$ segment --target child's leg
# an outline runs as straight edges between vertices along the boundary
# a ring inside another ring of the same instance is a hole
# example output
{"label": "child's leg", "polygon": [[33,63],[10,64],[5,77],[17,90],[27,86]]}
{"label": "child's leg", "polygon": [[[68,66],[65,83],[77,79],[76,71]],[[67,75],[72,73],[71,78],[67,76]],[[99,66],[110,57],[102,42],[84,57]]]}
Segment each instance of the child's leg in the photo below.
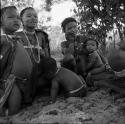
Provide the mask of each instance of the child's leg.
{"label": "child's leg", "polygon": [[11,115],[18,113],[21,105],[21,96],[22,98],[21,93],[19,89],[15,83],[14,85],[10,95],[8,99],[8,114]]}

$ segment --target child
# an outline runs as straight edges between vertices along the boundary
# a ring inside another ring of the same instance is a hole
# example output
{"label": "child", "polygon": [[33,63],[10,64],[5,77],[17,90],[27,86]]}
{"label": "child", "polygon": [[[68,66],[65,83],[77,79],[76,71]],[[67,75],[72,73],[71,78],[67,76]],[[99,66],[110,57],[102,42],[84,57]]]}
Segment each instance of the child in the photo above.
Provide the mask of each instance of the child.
{"label": "child", "polygon": [[96,79],[96,75],[98,77],[97,75],[104,72],[106,68],[105,69],[105,65],[102,60],[100,55],[99,55],[97,51],[98,49],[98,43],[97,41],[90,38],[86,40],[85,43],[86,48],[88,52],[88,63],[86,69],[87,77],[86,79],[88,86],[92,86],[94,82],[92,80],[92,76],[95,76]]}
{"label": "child", "polygon": [[99,73],[99,71],[95,71],[95,69],[100,68],[104,67],[103,66],[103,63],[100,56],[99,55],[97,51],[98,47],[98,42],[96,40],[90,39],[85,42],[86,48],[88,52],[88,62],[86,70],[87,72],[92,74]]}
{"label": "child", "polygon": [[0,106],[1,112],[3,109],[3,116],[5,113],[6,109],[8,109],[8,115],[12,115],[17,113],[20,109],[22,101],[28,101],[30,97],[29,92],[29,81],[30,75],[32,71],[32,63],[30,57],[27,52],[24,48],[22,44],[19,42],[20,38],[15,35],[15,32],[19,29],[20,25],[20,21],[19,16],[17,10],[15,6],[9,6],[1,9],[1,26],[4,34],[1,37],[1,53],[0,58],[1,66],[0,89],[4,92],[0,94],[1,98],[0,99]]}
{"label": "child", "polygon": [[59,90],[61,89],[59,88],[62,88],[66,97],[76,97],[85,96],[87,92],[86,87],[85,81],[73,72],[63,67],[62,67],[58,69],[56,63],[56,61],[52,58],[47,58],[47,59],[42,61],[41,64],[41,70],[43,70],[43,72],[42,72],[44,77],[51,80],[52,82],[51,90],[51,94],[52,102],[55,102],[56,100],[57,95]]}

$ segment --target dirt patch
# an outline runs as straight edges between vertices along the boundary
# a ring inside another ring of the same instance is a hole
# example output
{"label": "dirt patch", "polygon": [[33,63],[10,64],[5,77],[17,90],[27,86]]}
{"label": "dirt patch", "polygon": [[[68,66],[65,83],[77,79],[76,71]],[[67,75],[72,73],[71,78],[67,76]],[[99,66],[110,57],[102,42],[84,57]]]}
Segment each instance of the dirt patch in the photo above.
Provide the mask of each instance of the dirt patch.
{"label": "dirt patch", "polygon": [[11,122],[11,124],[35,124],[42,123],[61,124],[108,124],[125,124],[125,98],[117,99],[119,100],[114,101],[114,97],[110,95],[109,94],[107,91],[103,90],[99,90],[94,92],[89,93],[87,97],[83,98],[75,98],[73,97],[66,100],[65,99],[61,97],[57,99],[57,102],[53,104],[49,104],[49,97],[45,97],[37,98],[33,104],[33,105],[24,109],[18,114],[12,117],[10,117],[0,118],[0,122],[7,123]]}

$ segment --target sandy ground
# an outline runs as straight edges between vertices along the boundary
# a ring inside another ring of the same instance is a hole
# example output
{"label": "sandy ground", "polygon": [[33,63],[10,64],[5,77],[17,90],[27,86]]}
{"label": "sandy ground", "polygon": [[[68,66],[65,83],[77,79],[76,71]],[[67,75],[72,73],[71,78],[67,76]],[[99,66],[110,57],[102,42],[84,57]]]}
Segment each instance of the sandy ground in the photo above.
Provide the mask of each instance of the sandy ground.
{"label": "sandy ground", "polygon": [[110,95],[107,91],[103,89],[104,90],[100,90],[88,93],[87,97],[81,98],[72,98],[64,99],[63,97],[59,97],[57,100],[57,102],[53,104],[49,104],[50,97],[48,96],[40,97],[36,99],[32,106],[30,106],[24,109],[18,114],[12,117],[3,117],[5,118],[0,117],[0,124],[2,123],[5,124],[5,123],[10,124],[8,123],[15,124],[39,124],[43,123],[43,124],[47,123],[54,124],[125,124],[125,98],[117,99],[118,100],[114,101],[114,96]]}

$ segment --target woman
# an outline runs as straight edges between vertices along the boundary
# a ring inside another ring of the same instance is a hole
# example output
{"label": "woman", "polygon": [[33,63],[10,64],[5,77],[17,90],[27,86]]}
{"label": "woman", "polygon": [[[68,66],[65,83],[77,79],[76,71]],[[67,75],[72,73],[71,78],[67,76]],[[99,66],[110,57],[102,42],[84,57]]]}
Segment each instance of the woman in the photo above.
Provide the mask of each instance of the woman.
{"label": "woman", "polygon": [[[63,41],[61,44],[62,54],[63,52],[64,57],[61,64],[62,66],[67,68],[70,69],[70,70],[82,75],[82,71],[83,72],[86,65],[85,59],[86,57],[84,49],[85,48],[81,48],[83,43],[84,43],[85,38],[81,37],[83,36],[77,35],[78,31],[77,22],[74,18],[70,17],[64,19],[61,25],[62,29],[65,34],[66,41]],[[82,55],[80,55],[81,50],[82,49]]]}
{"label": "woman", "polygon": [[[38,17],[36,12],[34,8],[30,7],[27,7],[21,11],[20,16],[22,21],[23,27],[23,31],[17,32],[18,35],[21,36],[23,42],[22,42],[24,47],[28,52],[31,58],[32,62],[34,66],[32,79],[31,79],[33,83],[33,94],[31,95],[35,95],[35,93],[37,86],[41,85],[41,87],[46,84],[43,80],[40,75],[41,71],[38,67],[41,60],[42,59],[44,59],[44,57],[50,57],[50,50],[49,45],[48,34],[43,31],[40,29],[36,29],[37,27],[38,21]],[[40,83],[37,83],[38,82]]]}
{"label": "woman", "polygon": [[0,77],[0,117],[1,115],[5,116],[6,112],[7,109],[8,111],[8,115],[12,115],[18,113],[22,105],[22,103],[29,104],[33,101],[32,100],[30,96],[30,82],[29,80],[31,75],[32,69],[32,63],[30,57],[28,53],[20,42],[21,39],[17,36],[16,37],[15,33],[20,27],[20,22],[18,12],[16,7],[14,6],[8,6],[1,9],[1,27],[3,31],[3,35],[1,35],[1,41],[0,50],[1,48],[0,59],[1,68]]}

